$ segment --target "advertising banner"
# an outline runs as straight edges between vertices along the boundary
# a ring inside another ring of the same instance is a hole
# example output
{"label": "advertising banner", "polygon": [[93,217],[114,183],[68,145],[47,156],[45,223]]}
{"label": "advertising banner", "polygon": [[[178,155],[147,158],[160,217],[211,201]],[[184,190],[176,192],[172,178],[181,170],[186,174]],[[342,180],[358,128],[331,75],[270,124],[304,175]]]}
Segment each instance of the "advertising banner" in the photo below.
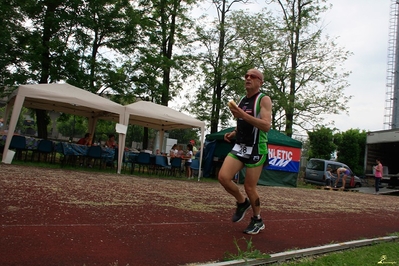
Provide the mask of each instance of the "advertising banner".
{"label": "advertising banner", "polygon": [[299,148],[290,147],[268,144],[268,148],[269,154],[268,153],[269,161],[269,165],[264,169],[270,170],[274,170],[291,172],[295,172],[295,173],[299,172],[300,166],[301,149]]}

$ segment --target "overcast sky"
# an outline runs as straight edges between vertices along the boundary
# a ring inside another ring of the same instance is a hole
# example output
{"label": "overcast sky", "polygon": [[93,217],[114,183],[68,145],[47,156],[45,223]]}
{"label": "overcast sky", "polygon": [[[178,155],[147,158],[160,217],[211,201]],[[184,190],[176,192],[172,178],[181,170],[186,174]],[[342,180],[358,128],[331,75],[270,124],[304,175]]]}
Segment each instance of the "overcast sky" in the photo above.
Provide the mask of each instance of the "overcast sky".
{"label": "overcast sky", "polygon": [[[345,69],[352,72],[349,79],[350,86],[345,90],[345,94],[353,96],[348,105],[348,115],[344,114],[339,115],[327,116],[326,119],[335,121],[335,127],[342,132],[352,128],[369,131],[384,130],[384,115],[387,69],[388,47],[388,39],[390,15],[392,0],[329,0],[333,7],[322,16],[322,22],[326,27],[324,32],[332,37],[338,37],[337,43],[342,47],[354,54],[347,61],[345,65]],[[243,8],[258,12],[265,3],[263,0],[254,0],[258,3],[247,5]],[[215,15],[213,5],[209,3],[202,5],[202,12],[206,12]]]}
{"label": "overcast sky", "polygon": [[353,96],[348,107],[349,115],[337,115],[329,117],[333,119],[337,128],[341,131],[345,131],[351,128],[356,128],[368,131],[384,130],[384,117],[385,109],[388,48],[390,12],[391,0],[330,0],[334,7],[326,13],[325,22],[327,25],[326,31],[332,36],[339,36],[338,43],[355,54],[346,62],[346,69],[353,72],[349,78],[350,86],[346,90],[346,94]]}

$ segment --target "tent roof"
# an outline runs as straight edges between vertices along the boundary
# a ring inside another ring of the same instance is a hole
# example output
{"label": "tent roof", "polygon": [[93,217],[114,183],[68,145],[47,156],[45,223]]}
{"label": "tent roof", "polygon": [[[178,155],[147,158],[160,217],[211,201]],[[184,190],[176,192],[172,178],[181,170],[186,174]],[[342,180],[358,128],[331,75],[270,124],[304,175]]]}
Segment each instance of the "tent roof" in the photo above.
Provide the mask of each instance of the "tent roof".
{"label": "tent roof", "polygon": [[151,102],[145,101],[139,101],[125,106],[126,108],[126,114],[129,115],[128,120],[130,124],[140,125],[145,127],[152,128],[159,130],[168,130],[184,128],[205,128],[205,122],[201,121],[190,116],[168,107]]}
{"label": "tent roof", "polygon": [[[285,146],[300,148],[302,147],[302,142],[299,141],[291,138],[280,132],[276,130],[272,129],[268,132],[268,143],[276,145],[280,145]],[[224,134],[232,131],[236,128],[235,127],[231,127],[218,132],[206,135],[206,140],[223,140],[224,136]]]}
{"label": "tent roof", "polygon": [[13,105],[17,95],[25,97],[23,105],[28,108],[39,109],[60,112],[88,117],[95,117],[106,120],[119,121],[119,115],[124,113],[124,107],[121,105],[95,94],[90,92],[65,83],[66,84],[41,84],[21,85],[10,95],[8,103]]}
{"label": "tent roof", "polygon": [[[161,131],[160,142],[160,146],[162,146],[164,130],[168,130],[184,128],[201,128],[201,150],[203,150],[204,140],[205,122],[196,119],[190,116],[165,106],[146,101],[139,101],[125,106],[125,124],[133,124],[155,129]],[[200,168],[202,168],[202,163],[203,153],[201,153],[200,160]],[[198,182],[200,179],[201,171],[198,171]]]}

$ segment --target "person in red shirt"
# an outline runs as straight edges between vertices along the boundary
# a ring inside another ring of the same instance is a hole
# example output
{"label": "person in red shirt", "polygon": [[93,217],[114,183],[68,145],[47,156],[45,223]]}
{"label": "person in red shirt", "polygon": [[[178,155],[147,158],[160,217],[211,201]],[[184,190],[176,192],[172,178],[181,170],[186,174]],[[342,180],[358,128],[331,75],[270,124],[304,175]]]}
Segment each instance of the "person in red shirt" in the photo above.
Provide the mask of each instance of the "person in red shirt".
{"label": "person in red shirt", "polygon": [[84,145],[89,145],[87,146],[91,145],[92,140],[91,135],[90,133],[86,133],[84,137],[84,138],[79,139],[79,142],[78,140],[77,144]]}

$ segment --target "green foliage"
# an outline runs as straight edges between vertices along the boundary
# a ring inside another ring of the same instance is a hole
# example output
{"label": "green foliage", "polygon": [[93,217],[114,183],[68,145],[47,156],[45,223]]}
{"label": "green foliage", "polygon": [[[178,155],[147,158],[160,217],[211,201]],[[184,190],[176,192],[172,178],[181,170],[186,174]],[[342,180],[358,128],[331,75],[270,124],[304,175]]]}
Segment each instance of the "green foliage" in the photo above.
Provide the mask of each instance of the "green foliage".
{"label": "green foliage", "polygon": [[270,258],[270,255],[263,253],[258,250],[255,249],[252,242],[252,238],[251,237],[248,241],[244,238],[242,238],[246,243],[246,248],[245,250],[241,249],[237,239],[234,238],[234,244],[236,247],[238,252],[237,254],[233,254],[229,252],[226,252],[224,258],[225,261],[232,260],[236,260],[241,259],[245,260],[250,259],[259,259]]}
{"label": "green foliage", "polygon": [[108,136],[111,134],[113,134],[115,135],[115,139],[118,143],[118,134],[116,134],[115,127],[116,123],[115,122],[100,120],[98,120],[96,126],[95,130],[94,141],[99,142],[108,140]]}
{"label": "green foliage", "polygon": [[[87,118],[72,115],[62,114],[57,121],[57,127],[59,131],[63,136],[79,138],[84,136],[84,134],[88,132],[88,123]],[[107,141],[109,134],[115,134],[115,139],[118,143],[118,135],[115,131],[115,122],[102,120],[98,120],[96,125],[94,137],[94,142],[98,142]],[[133,125],[129,125],[127,130],[126,139],[127,147],[130,147],[132,142],[143,142],[143,134],[144,128],[141,126]],[[150,130],[150,138],[154,137],[156,132],[155,130]]]}
{"label": "green foliage", "polygon": [[169,138],[176,139],[178,140],[178,143],[186,143],[188,144],[190,140],[195,140],[196,144],[199,143],[198,133],[198,129],[174,129],[176,130],[171,130],[169,133]]}
{"label": "green foliage", "polygon": [[309,141],[309,145],[308,158],[312,158],[331,159],[331,156],[336,150],[337,154],[337,161],[347,164],[356,175],[362,175],[364,172],[364,162],[366,142],[367,132],[356,129],[350,129],[344,132],[333,134],[334,130],[322,126],[312,132],[308,131]]}
{"label": "green foliage", "polygon": [[355,174],[360,175],[364,174],[364,162],[365,152],[367,133],[365,130],[361,131],[358,129],[350,129],[345,132],[339,133],[334,136],[336,140],[338,157],[337,160],[346,164],[350,167]]}
{"label": "green foliage", "polygon": [[309,158],[318,158],[330,160],[332,153],[336,150],[336,146],[333,141],[333,130],[330,129],[323,126],[320,127],[312,132],[310,131],[308,132],[309,140],[309,153],[308,151]]}
{"label": "green foliage", "polygon": [[70,115],[66,114],[62,114],[58,119],[57,122],[57,126],[58,132],[62,134],[63,136],[71,138],[77,137],[79,138],[84,136],[88,131],[88,123],[87,118],[79,116]]}
{"label": "green foliage", "polygon": [[[202,25],[198,27],[197,34],[207,51],[200,55],[200,65],[202,73],[200,81],[201,86],[197,94],[197,113],[210,120],[211,125],[211,133],[217,130],[215,123],[219,118],[218,123],[224,124],[229,122],[231,116],[225,106],[228,99],[242,96],[243,81],[242,77],[246,70],[254,67],[263,71],[265,79],[262,91],[271,96],[273,102],[272,119],[272,128],[286,132],[287,136],[292,136],[294,126],[308,130],[316,125],[325,123],[320,114],[335,114],[345,111],[344,107],[351,96],[344,96],[344,88],[348,86],[347,79],[349,73],[341,70],[341,66],[351,54],[338,46],[334,39],[324,38],[322,34],[321,16],[328,8],[323,1],[304,2],[288,0],[286,1],[271,1],[267,8],[258,13],[250,13],[240,10],[228,13],[228,7],[224,10],[221,8],[226,1],[214,2],[218,9],[218,19],[210,29]],[[270,12],[277,8],[283,12]]]}
{"label": "green foliage", "polygon": [[[339,69],[350,54],[336,45],[333,39],[323,38],[320,23],[321,13],[326,11],[325,1],[270,1],[270,10],[278,8],[286,12],[271,12],[267,10],[251,14],[235,9],[234,4],[248,2],[243,0],[233,1],[213,1],[219,18],[212,24],[211,19],[195,20],[187,16],[189,11],[196,1],[163,0],[157,1],[94,0],[34,1],[3,1],[0,5],[0,19],[2,23],[0,49],[4,57],[0,62],[0,87],[8,86],[12,88],[21,83],[43,83],[63,81],[98,94],[106,96],[119,103],[128,104],[139,98],[150,100],[167,106],[169,101],[180,95],[183,88],[190,88],[186,110],[211,125],[211,133],[231,124],[232,117],[226,104],[230,98],[237,99],[245,93],[242,77],[249,68],[257,67],[264,72],[265,80],[262,90],[273,97],[272,128],[284,131],[291,137],[294,125],[304,128],[310,128],[321,121],[320,114],[341,112],[350,96],[343,95],[343,90],[347,85],[346,78],[348,73]],[[46,116],[38,112],[40,132],[45,132]],[[131,142],[137,136],[127,136]],[[65,127],[60,131],[69,131]]]}
{"label": "green foliage", "polygon": [[144,128],[141,126],[133,125],[129,125],[128,128],[126,138],[126,143],[137,142],[141,142],[143,139],[144,132]]}
{"label": "green foliage", "polygon": [[28,74],[26,69],[24,69],[24,59],[26,55],[26,50],[27,36],[29,36],[29,31],[24,25],[24,18],[23,13],[19,12],[18,5],[21,4],[20,1],[0,1],[0,22],[2,26],[0,28],[0,52],[1,56],[0,65],[0,97],[7,95],[11,92],[4,89],[7,87],[14,86],[17,84],[25,83],[27,79]]}
{"label": "green foliage", "polygon": [[[28,128],[31,128],[36,131],[36,124],[29,126],[24,125],[24,123],[25,117],[29,115],[29,116],[34,117],[33,114],[32,109],[27,109],[29,108],[22,107],[17,123],[15,129],[16,132],[20,132],[23,134],[25,134]],[[5,107],[1,107],[0,110],[0,117],[3,117],[3,115],[5,111]],[[10,118],[9,116],[7,121],[6,121],[4,121],[4,125],[7,122],[7,126],[8,124],[9,126]],[[1,129],[4,130],[5,128]]]}

